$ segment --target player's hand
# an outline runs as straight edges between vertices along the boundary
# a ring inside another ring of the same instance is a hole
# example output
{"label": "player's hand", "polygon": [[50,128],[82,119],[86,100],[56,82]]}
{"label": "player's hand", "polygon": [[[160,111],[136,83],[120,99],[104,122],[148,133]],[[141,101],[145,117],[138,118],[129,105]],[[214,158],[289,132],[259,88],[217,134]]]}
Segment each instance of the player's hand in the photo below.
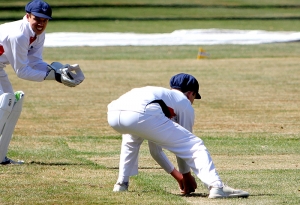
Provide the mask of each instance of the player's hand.
{"label": "player's hand", "polygon": [[184,194],[184,190],[183,177],[181,180],[177,181],[179,186],[180,192],[182,194]]}
{"label": "player's hand", "polygon": [[192,176],[190,172],[189,172],[185,174],[183,174],[183,189],[181,189],[181,193],[185,195],[190,193],[195,192],[196,187],[197,189],[197,184],[194,177]]}
{"label": "player's hand", "polygon": [[178,183],[180,191],[181,194],[185,193],[184,192],[183,177],[181,173],[180,173],[175,167],[171,173],[170,173]]}

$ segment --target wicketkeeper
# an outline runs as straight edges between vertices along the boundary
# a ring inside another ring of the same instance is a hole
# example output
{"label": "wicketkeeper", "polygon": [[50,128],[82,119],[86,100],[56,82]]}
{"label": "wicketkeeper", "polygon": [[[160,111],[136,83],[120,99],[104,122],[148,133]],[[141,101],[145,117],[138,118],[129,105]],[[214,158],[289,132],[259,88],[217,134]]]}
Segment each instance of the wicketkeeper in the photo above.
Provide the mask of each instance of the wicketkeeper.
{"label": "wicketkeeper", "polygon": [[48,22],[52,15],[52,10],[49,4],[40,0],[35,0],[28,3],[25,7],[26,15],[20,20],[0,25],[0,164],[21,164],[25,162],[21,161],[14,161],[6,157],[8,151],[8,147],[11,140],[14,129],[21,112],[24,98],[24,93],[21,91],[14,92],[12,86],[4,69],[9,64],[11,65],[18,77],[27,80],[41,82],[45,80],[54,80],[67,86],[74,87],[81,83],[85,78],[78,64],[70,65],[63,65],[57,62],[54,62],[50,65],[42,60],[42,55],[45,38],[45,32]]}

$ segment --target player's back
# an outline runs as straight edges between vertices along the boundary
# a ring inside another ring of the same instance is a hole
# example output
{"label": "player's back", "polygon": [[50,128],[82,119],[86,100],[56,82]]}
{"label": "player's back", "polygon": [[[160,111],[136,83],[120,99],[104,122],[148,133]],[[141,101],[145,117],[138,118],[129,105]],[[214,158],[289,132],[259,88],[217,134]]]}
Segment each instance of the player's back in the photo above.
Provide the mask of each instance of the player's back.
{"label": "player's back", "polygon": [[143,113],[147,105],[151,102],[155,100],[163,100],[168,107],[172,108],[175,112],[183,107],[183,108],[187,106],[191,106],[189,101],[183,93],[177,90],[172,90],[161,87],[151,86],[145,86],[147,87],[135,88],[124,94],[116,100],[109,104],[109,110],[125,110],[139,112]]}

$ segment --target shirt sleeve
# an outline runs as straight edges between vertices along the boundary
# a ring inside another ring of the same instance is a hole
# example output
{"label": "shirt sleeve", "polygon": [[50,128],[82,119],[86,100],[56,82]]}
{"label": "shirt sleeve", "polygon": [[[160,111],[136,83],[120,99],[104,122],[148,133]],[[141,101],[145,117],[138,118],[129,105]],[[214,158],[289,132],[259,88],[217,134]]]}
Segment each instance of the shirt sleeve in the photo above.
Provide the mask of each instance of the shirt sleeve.
{"label": "shirt sleeve", "polygon": [[178,168],[180,173],[185,174],[189,172],[190,172],[190,168],[184,160],[176,156]]}
{"label": "shirt sleeve", "polygon": [[[194,111],[193,107],[189,104],[185,104],[185,107],[182,107],[177,115],[177,123],[192,133],[193,129],[194,121]],[[177,160],[178,168],[179,168],[179,172],[183,174],[190,172],[190,168],[184,160],[176,156]]]}
{"label": "shirt sleeve", "polygon": [[186,105],[184,108],[180,109],[179,113],[177,115],[177,123],[179,124],[186,129],[191,132],[193,132],[194,120],[195,116],[194,114],[194,110],[192,106],[190,105]]}
{"label": "shirt sleeve", "polygon": [[42,61],[41,55],[43,48],[40,44],[36,44],[36,47],[28,51],[28,47],[29,41],[25,36],[12,36],[7,44],[5,49],[7,58],[8,58],[9,62],[13,68],[19,78],[34,81],[43,81],[46,75],[47,63]]}
{"label": "shirt sleeve", "polygon": [[47,63],[43,61],[42,56],[44,43],[45,37],[45,35],[42,35],[38,38],[40,38],[37,43],[28,53],[29,66],[34,69],[37,70],[47,72],[48,70],[47,66],[49,65]]}

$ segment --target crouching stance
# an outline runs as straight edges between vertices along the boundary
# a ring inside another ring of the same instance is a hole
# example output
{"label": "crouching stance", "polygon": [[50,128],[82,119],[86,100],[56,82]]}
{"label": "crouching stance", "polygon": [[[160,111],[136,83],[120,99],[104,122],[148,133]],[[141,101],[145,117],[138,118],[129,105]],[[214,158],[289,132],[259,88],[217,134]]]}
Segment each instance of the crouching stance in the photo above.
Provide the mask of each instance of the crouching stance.
{"label": "crouching stance", "polygon": [[[194,191],[185,189],[197,188],[190,185],[195,183],[189,173],[191,169],[197,177],[204,183],[209,190],[209,198],[248,197],[249,193],[241,190],[237,190],[225,185],[217,172],[211,157],[203,141],[192,133],[192,128],[194,124],[194,110],[192,106],[195,99],[201,99],[198,82],[192,75],[181,73],[172,77],[170,81],[170,89],[160,87],[150,86],[139,88],[135,88],[113,101],[108,106],[108,122],[111,127],[123,135],[121,150],[119,173],[119,177],[113,191],[123,191],[128,189],[128,183],[129,177],[137,173],[137,164],[140,145],[143,140],[147,140],[155,144],[158,152],[162,148],[169,150],[176,155],[178,163],[179,171],[183,177],[182,181],[184,193],[189,193]],[[156,161],[161,161],[161,166],[169,161],[162,155],[158,153],[157,158],[165,158],[162,160],[156,159]],[[169,165],[168,171],[172,170],[173,166]]]}
{"label": "crouching stance", "polygon": [[32,0],[25,7],[26,15],[20,20],[0,25],[0,130],[1,134],[0,143],[0,164],[20,164],[24,162],[20,161],[13,161],[6,157],[9,144],[16,124],[21,112],[24,95],[25,94],[21,91],[14,93],[12,86],[4,69],[9,63],[19,78],[32,81],[41,82],[45,80],[51,80],[62,84],[69,87],[74,87],[80,84],[85,78],[78,64],[68,65],[70,64],[62,65],[61,63],[55,62],[49,64],[43,61],[42,55],[45,38],[45,32],[49,19],[52,19],[52,10],[49,4],[41,0]]}

